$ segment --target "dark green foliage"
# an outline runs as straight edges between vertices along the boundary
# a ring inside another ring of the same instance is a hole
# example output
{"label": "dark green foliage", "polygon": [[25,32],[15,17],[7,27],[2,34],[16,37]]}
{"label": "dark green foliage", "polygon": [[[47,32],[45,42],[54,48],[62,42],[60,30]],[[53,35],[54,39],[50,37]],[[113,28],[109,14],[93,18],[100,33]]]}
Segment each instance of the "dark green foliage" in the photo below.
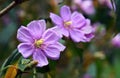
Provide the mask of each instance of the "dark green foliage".
{"label": "dark green foliage", "polygon": [[12,54],[6,59],[1,68],[2,72],[1,71],[0,75],[4,75],[6,71],[7,70],[3,70],[4,68],[15,63],[17,60],[18,62],[18,58],[19,59],[21,55],[18,51],[17,49],[15,50],[14,50]]}
{"label": "dark green foliage", "polygon": [[120,33],[120,0],[116,0],[116,28]]}

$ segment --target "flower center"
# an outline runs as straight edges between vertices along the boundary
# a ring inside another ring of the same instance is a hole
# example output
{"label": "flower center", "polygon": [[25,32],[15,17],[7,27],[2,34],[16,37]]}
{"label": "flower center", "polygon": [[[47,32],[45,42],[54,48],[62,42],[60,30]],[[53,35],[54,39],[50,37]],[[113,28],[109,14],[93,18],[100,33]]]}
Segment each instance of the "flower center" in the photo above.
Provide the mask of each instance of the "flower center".
{"label": "flower center", "polygon": [[65,24],[65,28],[68,28],[72,23],[72,21],[68,21],[63,24]]}
{"label": "flower center", "polygon": [[45,40],[41,39],[39,40],[35,40],[35,43],[34,43],[37,48],[40,48],[44,41]]}

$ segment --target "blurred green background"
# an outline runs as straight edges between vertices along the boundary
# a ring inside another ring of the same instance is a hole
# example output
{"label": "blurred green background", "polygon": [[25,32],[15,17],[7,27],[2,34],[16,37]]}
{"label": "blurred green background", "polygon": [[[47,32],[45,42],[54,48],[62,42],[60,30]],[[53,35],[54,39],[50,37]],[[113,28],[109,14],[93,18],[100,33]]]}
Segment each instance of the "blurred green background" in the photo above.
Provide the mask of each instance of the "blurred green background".
{"label": "blurred green background", "polygon": [[[95,37],[89,43],[85,43],[79,42],[81,43],[75,43],[69,40],[63,41],[65,40],[61,40],[62,43],[67,46],[66,50],[65,51],[61,53],[61,55],[60,59],[56,61],[51,61],[50,59],[50,64],[44,68],[40,68],[38,72],[38,78],[120,78],[120,49],[115,47],[111,44],[111,40],[120,30],[120,0],[116,0],[116,11],[112,10],[106,6],[101,6],[103,5],[99,4],[98,0],[93,0],[93,4],[96,11],[96,13],[92,15],[88,15],[83,12],[77,5],[77,9],[80,13],[81,11],[85,17],[91,19],[91,24],[94,25],[92,26],[97,25],[97,29],[95,31]],[[49,17],[49,13],[52,12],[59,14],[59,10],[61,6],[66,5],[72,6],[74,1],[70,0],[30,0],[28,1],[23,3],[17,6],[12,9],[7,13],[1,17],[0,18],[0,65],[1,67],[6,58],[12,54],[12,51],[17,48],[17,46],[19,43],[17,39],[16,40],[17,29],[22,25],[26,26],[29,22],[33,20],[44,19],[46,20],[48,28],[53,26],[53,25]],[[12,0],[0,0],[0,11],[12,2]],[[23,73],[22,78],[26,78],[27,77],[32,78],[30,73]]]}

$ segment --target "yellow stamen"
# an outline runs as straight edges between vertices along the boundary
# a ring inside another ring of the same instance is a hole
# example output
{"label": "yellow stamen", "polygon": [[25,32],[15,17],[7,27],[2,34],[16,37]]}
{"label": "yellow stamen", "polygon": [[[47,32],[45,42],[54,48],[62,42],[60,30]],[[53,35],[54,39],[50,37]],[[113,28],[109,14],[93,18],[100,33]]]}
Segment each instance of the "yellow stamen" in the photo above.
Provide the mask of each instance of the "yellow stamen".
{"label": "yellow stamen", "polygon": [[72,24],[72,21],[67,21],[69,22],[65,22],[65,26],[68,26]]}
{"label": "yellow stamen", "polygon": [[40,48],[41,44],[43,44],[44,40],[42,39],[38,40],[35,41],[35,46],[38,48]]}

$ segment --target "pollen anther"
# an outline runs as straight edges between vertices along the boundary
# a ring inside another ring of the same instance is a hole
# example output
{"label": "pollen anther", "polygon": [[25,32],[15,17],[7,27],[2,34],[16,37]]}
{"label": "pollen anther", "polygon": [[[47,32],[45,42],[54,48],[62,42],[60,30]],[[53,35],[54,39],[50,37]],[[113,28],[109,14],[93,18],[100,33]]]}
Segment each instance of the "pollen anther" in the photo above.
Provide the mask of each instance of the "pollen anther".
{"label": "pollen anther", "polygon": [[72,24],[72,21],[67,21],[69,22],[65,22],[65,25],[68,26]]}
{"label": "pollen anther", "polygon": [[39,47],[43,44],[44,40],[42,39],[38,40],[35,40],[35,45],[37,48],[41,48]]}

